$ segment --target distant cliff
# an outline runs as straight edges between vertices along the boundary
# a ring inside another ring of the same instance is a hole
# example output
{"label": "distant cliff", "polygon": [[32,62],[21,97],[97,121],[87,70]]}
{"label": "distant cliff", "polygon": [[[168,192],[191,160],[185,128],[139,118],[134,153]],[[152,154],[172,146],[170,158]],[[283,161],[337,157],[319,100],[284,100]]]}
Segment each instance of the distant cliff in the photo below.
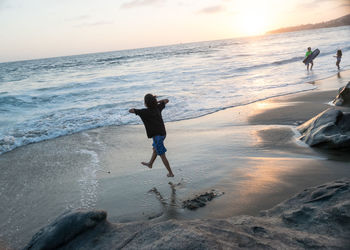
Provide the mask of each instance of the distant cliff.
{"label": "distant cliff", "polygon": [[268,31],[267,34],[271,34],[280,33],[297,31],[301,30],[314,29],[323,28],[336,27],[341,26],[350,25],[350,14],[347,15],[336,19],[335,19],[325,22],[318,23],[314,24],[308,24],[296,26],[289,27],[277,29],[276,30]]}

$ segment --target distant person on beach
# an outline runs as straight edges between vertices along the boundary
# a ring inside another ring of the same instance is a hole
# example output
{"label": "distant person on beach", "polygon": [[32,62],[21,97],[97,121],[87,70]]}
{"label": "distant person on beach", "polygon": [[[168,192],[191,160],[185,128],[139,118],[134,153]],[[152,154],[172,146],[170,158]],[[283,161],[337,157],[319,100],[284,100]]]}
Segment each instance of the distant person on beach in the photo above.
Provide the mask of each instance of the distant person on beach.
{"label": "distant person on beach", "polygon": [[340,50],[338,50],[336,56],[333,56],[337,58],[336,65],[338,68],[338,70],[340,70],[340,66],[339,65],[341,61],[342,55],[342,51]]}
{"label": "distant person on beach", "polygon": [[161,158],[163,163],[168,171],[167,177],[175,177],[170,167],[170,165],[166,157],[165,153],[167,150],[164,145],[164,141],[166,136],[166,132],[164,123],[162,117],[161,113],[165,106],[169,101],[168,99],[157,101],[156,96],[150,94],[146,94],[144,98],[144,103],[147,108],[141,109],[137,109],[133,108],[129,110],[130,113],[134,113],[140,117],[144,124],[148,138],[153,138],[153,152],[151,158],[149,162],[141,162],[142,165],[152,168],[152,166],[158,154]]}
{"label": "distant person on beach", "polygon": [[[305,57],[306,58],[310,55],[312,54],[311,47],[308,47],[307,50]],[[311,71],[313,67],[313,61],[314,60],[310,61],[311,66],[310,69]],[[307,65],[307,70],[309,70],[309,62]]]}

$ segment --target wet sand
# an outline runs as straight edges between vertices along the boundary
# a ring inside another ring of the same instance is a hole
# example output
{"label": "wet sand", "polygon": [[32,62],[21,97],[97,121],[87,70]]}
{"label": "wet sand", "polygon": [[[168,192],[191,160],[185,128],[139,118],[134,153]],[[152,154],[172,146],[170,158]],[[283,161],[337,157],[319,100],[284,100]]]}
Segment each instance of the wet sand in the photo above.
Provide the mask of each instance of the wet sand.
{"label": "wet sand", "polygon": [[[31,237],[39,229],[67,210],[78,207],[103,209],[108,211],[108,221],[121,222],[154,219],[152,220],[207,218],[222,218],[242,214],[255,215],[261,210],[270,208],[305,188],[350,175],[348,164],[350,157],[348,152],[319,150],[310,148],[297,140],[296,126],[329,107],[328,103],[334,98],[339,87],[344,86],[350,79],[350,71],[345,71],[333,77],[311,83],[317,86],[316,90],[274,98],[239,107],[232,108],[196,119],[167,123],[167,138],[165,142],[168,151],[167,156],[175,175],[173,179],[166,178],[166,171],[159,158],[151,171],[139,163],[149,159],[151,155],[151,140],[147,140],[143,125],[106,127],[25,146],[0,156],[1,176],[1,193],[0,238],[14,248],[22,247]],[[189,211],[181,209],[181,202],[203,192],[213,189],[225,193],[197,211]],[[174,192],[168,182],[179,184]],[[153,191],[155,187],[161,198]]]}

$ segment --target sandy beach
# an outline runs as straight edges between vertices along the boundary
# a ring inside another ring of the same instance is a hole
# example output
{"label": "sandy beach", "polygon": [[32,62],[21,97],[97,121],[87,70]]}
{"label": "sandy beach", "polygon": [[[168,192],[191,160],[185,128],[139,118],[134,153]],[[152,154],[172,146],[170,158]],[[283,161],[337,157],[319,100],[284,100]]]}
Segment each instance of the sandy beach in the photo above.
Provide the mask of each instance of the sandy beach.
{"label": "sandy beach", "polygon": [[[151,170],[139,164],[151,157],[151,140],[147,140],[143,125],[115,126],[100,128],[21,147],[0,156],[1,173],[1,192],[0,239],[13,248],[23,247],[39,229],[67,210],[77,208],[96,208],[108,211],[108,220],[112,222],[120,222],[177,219],[214,218],[225,218],[237,215],[256,215],[262,210],[268,209],[307,187],[350,176],[349,165],[350,156],[348,151],[322,150],[309,147],[298,140],[297,126],[330,107],[329,102],[337,95],[338,89],[350,81],[350,71],[343,71],[332,77],[310,83],[315,86],[316,90],[272,98],[247,105],[231,108],[195,119],[166,123],[167,133],[165,144],[168,150],[167,156],[175,175],[173,179],[166,178],[166,171],[158,158]],[[181,208],[182,201],[212,189],[224,194],[196,211],[189,211]],[[167,182],[178,184],[175,194]],[[350,108],[340,108],[349,112]],[[155,194],[155,188],[161,196]]]}

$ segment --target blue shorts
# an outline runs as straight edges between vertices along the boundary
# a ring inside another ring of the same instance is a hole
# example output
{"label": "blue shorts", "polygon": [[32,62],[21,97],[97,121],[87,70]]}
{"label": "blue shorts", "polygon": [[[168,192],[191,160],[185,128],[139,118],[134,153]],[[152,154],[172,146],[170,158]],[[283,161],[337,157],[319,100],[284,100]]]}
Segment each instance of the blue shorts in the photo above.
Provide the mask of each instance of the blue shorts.
{"label": "blue shorts", "polygon": [[153,147],[156,151],[157,155],[163,155],[167,150],[164,145],[165,136],[160,136],[158,135],[153,137],[153,143],[152,145]]}

